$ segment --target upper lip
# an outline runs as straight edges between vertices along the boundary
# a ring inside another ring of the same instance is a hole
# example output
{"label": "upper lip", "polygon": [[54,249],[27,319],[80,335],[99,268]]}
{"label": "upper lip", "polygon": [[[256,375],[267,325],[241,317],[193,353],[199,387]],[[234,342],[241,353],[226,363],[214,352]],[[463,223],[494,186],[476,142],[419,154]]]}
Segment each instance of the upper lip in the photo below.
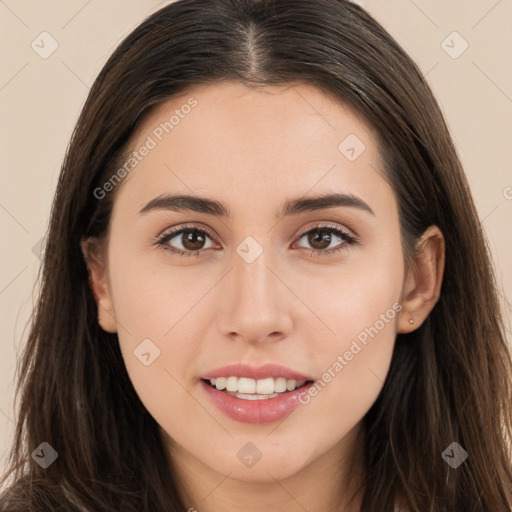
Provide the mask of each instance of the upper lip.
{"label": "upper lip", "polygon": [[265,364],[261,366],[252,366],[245,363],[237,363],[219,368],[202,375],[201,379],[211,379],[219,377],[232,377],[230,376],[252,378],[256,380],[268,378],[277,378],[282,377],[291,380],[301,381],[314,380],[314,379],[292,369],[276,364]]}

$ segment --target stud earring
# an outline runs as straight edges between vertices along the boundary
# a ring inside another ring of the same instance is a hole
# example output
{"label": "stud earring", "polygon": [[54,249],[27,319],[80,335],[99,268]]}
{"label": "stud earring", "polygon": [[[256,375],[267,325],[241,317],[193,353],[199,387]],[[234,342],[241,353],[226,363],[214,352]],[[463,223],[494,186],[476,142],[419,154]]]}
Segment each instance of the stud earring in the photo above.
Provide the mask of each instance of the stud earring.
{"label": "stud earring", "polygon": [[412,319],[409,319],[409,323],[412,324],[414,324],[414,319],[410,318]]}

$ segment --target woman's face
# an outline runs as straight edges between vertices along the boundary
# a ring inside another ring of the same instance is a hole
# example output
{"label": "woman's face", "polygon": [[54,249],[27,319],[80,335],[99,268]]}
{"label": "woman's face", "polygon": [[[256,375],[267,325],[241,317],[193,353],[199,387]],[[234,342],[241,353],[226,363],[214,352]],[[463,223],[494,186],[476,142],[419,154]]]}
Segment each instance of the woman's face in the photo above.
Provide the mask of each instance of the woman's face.
{"label": "woman's face", "polygon": [[[174,455],[242,480],[268,481],[292,475],[329,454],[341,459],[353,443],[361,421],[380,393],[390,365],[405,275],[396,198],[384,178],[376,141],[367,126],[347,109],[309,85],[272,86],[256,91],[239,84],[226,82],[194,88],[158,107],[146,118],[136,133],[133,150],[137,152],[118,175],[125,178],[118,186],[115,178],[101,190],[116,194],[108,238],[107,271],[111,312],[128,372],[141,401],[162,428]],[[216,378],[215,384],[236,391],[215,390],[205,378]],[[177,202],[171,198],[178,195],[196,198]],[[282,390],[300,385],[308,381],[295,392]]]}

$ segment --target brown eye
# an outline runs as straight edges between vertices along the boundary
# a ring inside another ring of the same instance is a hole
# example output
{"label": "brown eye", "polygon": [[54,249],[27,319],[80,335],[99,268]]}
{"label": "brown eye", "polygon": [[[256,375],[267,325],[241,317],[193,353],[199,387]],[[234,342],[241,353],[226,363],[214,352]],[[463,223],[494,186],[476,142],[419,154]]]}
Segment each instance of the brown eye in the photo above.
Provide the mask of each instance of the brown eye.
{"label": "brown eye", "polygon": [[332,238],[332,234],[330,230],[322,229],[318,230],[312,231],[307,234],[307,238],[308,242],[312,247],[313,249],[322,250],[327,249],[331,242]]}
{"label": "brown eye", "polygon": [[[205,247],[206,240],[211,238],[210,236],[205,230],[194,227],[188,227],[172,231],[165,234],[158,242],[158,244],[165,248],[182,256],[199,255],[201,251],[210,247]],[[174,239],[175,241],[171,243]]]}
{"label": "brown eye", "polygon": [[206,238],[204,233],[194,229],[195,230],[183,230],[181,233],[182,236],[181,241],[185,249],[193,251],[202,249],[205,243]]}
{"label": "brown eye", "polygon": [[[357,242],[356,238],[338,227],[334,226],[318,226],[307,231],[300,236],[298,240],[305,239],[310,247],[299,246],[305,249],[312,248],[311,255],[329,255]],[[338,244],[333,247],[329,248],[334,241],[335,243],[337,238],[339,240]]]}

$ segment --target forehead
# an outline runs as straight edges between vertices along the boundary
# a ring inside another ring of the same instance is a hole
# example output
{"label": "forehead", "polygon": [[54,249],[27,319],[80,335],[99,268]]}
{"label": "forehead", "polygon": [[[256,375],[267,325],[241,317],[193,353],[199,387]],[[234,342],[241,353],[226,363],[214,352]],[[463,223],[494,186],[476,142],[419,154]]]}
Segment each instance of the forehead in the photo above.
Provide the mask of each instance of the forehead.
{"label": "forehead", "polygon": [[375,184],[386,184],[379,174],[382,167],[377,143],[370,127],[351,109],[309,84],[299,83],[251,88],[237,82],[219,82],[195,86],[157,106],[146,117],[133,137],[131,150],[139,153],[136,163],[121,184],[132,201],[141,202],[164,192],[174,191],[224,197],[243,205],[248,200],[259,200],[266,204],[273,198],[280,201],[285,196],[303,195],[314,189],[318,192],[332,191],[364,194],[370,198],[375,192]]}

